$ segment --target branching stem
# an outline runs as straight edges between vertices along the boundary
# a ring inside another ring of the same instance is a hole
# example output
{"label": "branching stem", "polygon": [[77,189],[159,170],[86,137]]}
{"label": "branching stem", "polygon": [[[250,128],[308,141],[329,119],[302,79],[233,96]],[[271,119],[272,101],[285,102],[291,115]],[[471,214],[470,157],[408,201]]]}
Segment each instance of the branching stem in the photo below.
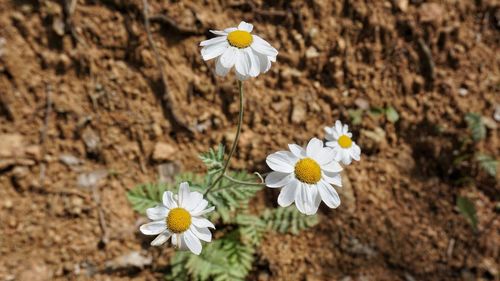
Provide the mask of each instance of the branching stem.
{"label": "branching stem", "polygon": [[243,113],[244,109],[243,106],[244,102],[243,85],[242,81],[238,80],[239,96],[239,117],[238,119],[236,135],[234,140],[226,162],[221,172],[221,173],[212,184],[204,193],[205,194],[206,194],[217,185],[217,184],[225,175],[225,173],[229,165],[231,159],[236,149],[240,135],[243,119]]}

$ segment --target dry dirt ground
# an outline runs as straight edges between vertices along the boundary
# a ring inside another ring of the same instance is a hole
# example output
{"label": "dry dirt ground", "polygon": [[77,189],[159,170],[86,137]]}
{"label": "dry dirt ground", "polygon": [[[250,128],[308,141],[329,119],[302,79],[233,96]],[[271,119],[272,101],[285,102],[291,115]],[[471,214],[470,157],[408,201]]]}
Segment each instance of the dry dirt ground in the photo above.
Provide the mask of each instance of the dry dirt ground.
{"label": "dry dirt ground", "polygon": [[[500,158],[499,130],[493,114],[500,103],[500,5],[498,1],[351,0],[271,1],[151,1],[150,6],[152,35],[164,64],[168,87],[166,92],[144,28],[142,0],[97,0],[56,1],[0,0],[0,251],[0,280],[157,280],[167,271],[172,248],[148,248],[149,239],[138,234],[138,225],[145,220],[130,209],[125,192],[139,183],[168,179],[178,170],[204,171],[197,155],[220,142],[228,144],[233,137],[237,114],[237,97],[233,76],[224,79],[213,76],[213,62],[203,63],[197,44],[210,36],[208,31],[238,24],[241,19],[255,23],[255,31],[279,49],[278,61],[268,73],[246,83],[247,108],[240,145],[233,168],[266,172],[265,156],[293,142],[304,143],[312,136],[323,137],[322,128],[338,119],[351,123],[350,110],[365,111],[359,124],[351,126],[363,152],[362,159],[347,168],[340,209],[320,209],[321,224],[298,235],[268,234],[257,252],[258,260],[250,280],[500,280],[499,182],[481,170],[472,160],[454,161],[460,156],[478,151]],[[464,117],[469,112],[481,113],[487,125],[487,137],[478,143],[463,142],[469,134]],[[477,209],[478,223],[476,232],[457,209],[457,196],[469,197]],[[394,124],[381,115],[365,113],[371,109],[393,106],[400,116]],[[260,204],[275,205],[276,193],[263,190]]]}

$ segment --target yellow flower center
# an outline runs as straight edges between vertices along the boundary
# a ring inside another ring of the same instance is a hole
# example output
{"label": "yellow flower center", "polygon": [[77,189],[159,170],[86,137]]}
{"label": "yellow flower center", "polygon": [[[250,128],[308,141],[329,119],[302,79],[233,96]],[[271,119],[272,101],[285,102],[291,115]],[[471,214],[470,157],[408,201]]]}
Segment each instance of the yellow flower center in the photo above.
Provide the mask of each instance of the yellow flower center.
{"label": "yellow flower center", "polygon": [[237,31],[233,31],[228,34],[227,39],[230,45],[234,47],[240,48],[246,48],[250,46],[253,41],[253,37],[250,33],[246,31],[236,30]]}
{"label": "yellow flower center", "polygon": [[295,174],[298,180],[302,182],[310,184],[314,184],[318,182],[321,178],[321,169],[319,164],[314,160],[310,158],[305,158],[298,161],[295,166]]}
{"label": "yellow flower center", "polygon": [[346,135],[341,135],[338,140],[338,144],[343,148],[347,148],[351,147],[352,143],[352,142],[351,138]]}
{"label": "yellow flower center", "polygon": [[185,231],[190,227],[191,223],[191,216],[189,212],[183,208],[173,208],[175,209],[171,209],[166,219],[167,228],[172,232],[175,233],[181,233]]}

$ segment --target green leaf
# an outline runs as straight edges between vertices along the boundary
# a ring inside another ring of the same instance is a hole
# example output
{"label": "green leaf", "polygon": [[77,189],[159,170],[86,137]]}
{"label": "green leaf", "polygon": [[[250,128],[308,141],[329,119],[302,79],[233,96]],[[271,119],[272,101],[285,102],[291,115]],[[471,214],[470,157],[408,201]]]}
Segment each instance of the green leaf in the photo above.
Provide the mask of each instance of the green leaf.
{"label": "green leaf", "polygon": [[468,221],[472,226],[475,229],[477,229],[477,221],[478,223],[476,211],[474,204],[467,198],[463,197],[458,197],[457,200],[457,206],[460,212]]}
{"label": "green leaf", "polygon": [[155,184],[150,183],[139,185],[127,193],[127,197],[133,208],[140,213],[144,214],[147,208],[155,207],[154,206],[161,203],[164,191],[168,190],[170,188],[164,184]]}
{"label": "green leaf", "polygon": [[362,109],[358,109],[354,110],[355,109],[350,109],[349,108],[348,113],[351,119],[351,123],[354,125],[358,125],[362,123],[363,110]]}
{"label": "green leaf", "polygon": [[485,170],[490,176],[495,177],[496,177],[497,173],[498,161],[489,155],[480,154],[476,156],[476,160],[479,164],[481,168]]}
{"label": "green leaf", "polygon": [[[235,214],[237,210],[243,210],[247,208],[249,200],[253,198],[257,192],[263,188],[263,186],[248,185],[241,183],[236,183],[225,178],[224,178],[207,194],[206,198],[210,203],[216,207],[216,211],[214,213],[220,216],[224,223],[234,223]],[[240,181],[257,183],[256,176],[243,172],[229,172],[228,175],[234,179]],[[216,217],[212,217],[212,219],[217,219]]]}
{"label": "green leaf", "polygon": [[267,229],[267,224],[264,220],[257,216],[244,214],[236,216],[236,222],[239,226],[240,233],[243,243],[248,244],[253,246],[257,246],[260,242],[263,236]]}
{"label": "green leaf", "polygon": [[171,261],[170,273],[166,277],[167,280],[178,280],[182,281],[186,280],[205,281],[211,280],[224,281],[241,281],[245,280],[252,267],[254,259],[254,252],[253,248],[244,244],[239,239],[237,232],[232,232],[206,245],[199,256],[187,252],[177,251]]}
{"label": "green leaf", "polygon": [[370,107],[369,114],[375,117],[377,117],[383,114],[384,114],[385,111],[384,108],[378,107],[372,107],[371,109]]}
{"label": "green leaf", "polygon": [[274,209],[272,210],[266,210],[262,216],[263,220],[267,222],[268,228],[272,229],[281,233],[288,233],[297,234],[301,231],[308,228],[315,226],[319,221],[317,215],[308,216],[301,213],[294,206],[290,206],[290,207]]}
{"label": "green leaf", "polygon": [[485,138],[486,136],[486,128],[482,119],[481,115],[477,113],[468,113],[465,117],[465,119],[468,125],[468,127],[472,135],[473,140],[477,142]]}
{"label": "green leaf", "polygon": [[399,119],[399,115],[397,111],[391,106],[388,106],[385,112],[387,120],[393,123],[397,122]]}
{"label": "green leaf", "polygon": [[200,154],[200,158],[210,171],[211,170],[219,170],[223,168],[224,164],[224,146],[221,144],[219,144],[217,149],[215,150],[211,148],[207,151],[209,152]]}

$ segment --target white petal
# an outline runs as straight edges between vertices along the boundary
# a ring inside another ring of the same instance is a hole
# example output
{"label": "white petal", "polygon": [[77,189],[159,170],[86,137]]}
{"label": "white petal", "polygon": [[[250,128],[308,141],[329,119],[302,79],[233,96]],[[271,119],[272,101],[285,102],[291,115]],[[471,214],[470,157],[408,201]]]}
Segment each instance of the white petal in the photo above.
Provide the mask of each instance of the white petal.
{"label": "white petal", "polygon": [[320,140],[316,138],[312,138],[307,145],[306,149],[306,153],[308,157],[315,158],[316,155],[321,153],[322,151],[323,146],[323,142]]}
{"label": "white petal", "polygon": [[197,255],[198,255],[201,253],[202,247],[200,240],[195,236],[191,230],[187,230],[187,231],[183,233],[182,237],[183,242],[186,244],[188,249],[193,253]]}
{"label": "white petal", "polygon": [[236,54],[235,71],[243,77],[249,76],[250,68],[250,61],[248,57],[243,50],[238,50]]}
{"label": "white petal", "polygon": [[160,234],[150,243],[152,247],[153,246],[159,246],[165,243],[172,235],[173,234],[168,231],[165,231]]}
{"label": "white petal", "polygon": [[161,233],[166,230],[166,224],[165,220],[160,220],[158,221],[154,221],[140,226],[140,230],[143,234],[148,235],[156,235]]}
{"label": "white petal", "polygon": [[207,46],[215,44],[222,42],[227,41],[227,37],[225,36],[219,36],[212,38],[208,40],[205,40],[200,43],[200,46]]}
{"label": "white petal", "polygon": [[337,173],[341,172],[343,169],[341,165],[336,161],[332,161],[329,163],[321,166],[321,169],[328,172]]}
{"label": "white petal", "polygon": [[163,206],[155,206],[157,207],[149,208],[146,211],[147,217],[151,220],[155,221],[157,220],[161,220],[166,218],[169,212],[169,210]]}
{"label": "white petal", "polygon": [[250,48],[245,48],[244,50],[250,62],[250,70],[249,72],[250,76],[255,77],[257,77],[260,73],[260,65],[259,60],[256,54],[254,54],[252,49]]}
{"label": "white petal", "polygon": [[242,20],[238,26],[238,29],[241,30],[249,32],[252,32],[253,28],[253,25],[245,22],[243,21]]}
{"label": "white petal", "polygon": [[271,66],[271,62],[269,58],[265,55],[258,53],[257,52],[257,57],[259,61],[260,68],[260,72],[263,73],[267,72],[270,68]]}
{"label": "white petal", "polygon": [[232,27],[231,28],[227,28],[223,31],[227,33],[228,33],[238,30],[236,27]]}
{"label": "white petal", "polygon": [[184,240],[184,233],[182,234],[173,234],[172,237],[172,244],[177,247],[177,249],[184,251],[189,250],[185,241]]}
{"label": "white petal", "polygon": [[267,165],[272,169],[275,171],[283,172],[286,173],[290,173],[294,171],[294,160],[296,157],[290,152],[284,151],[280,151],[274,153],[267,156],[266,161]]}
{"label": "white petal", "polygon": [[185,208],[186,208],[186,204],[188,203],[190,196],[190,191],[189,184],[186,182],[181,182],[179,186],[179,191],[178,195],[179,201],[179,206]]}
{"label": "white petal", "polygon": [[236,78],[241,81],[244,81],[252,77],[248,75],[246,75],[240,74],[240,73],[236,71],[235,74]]}
{"label": "white petal", "polygon": [[348,134],[349,133],[348,130],[348,125],[346,124],[344,124],[342,129],[342,133],[344,134]]}
{"label": "white petal", "polygon": [[306,157],[306,153],[304,149],[300,146],[296,144],[289,144],[288,146],[291,152],[298,158],[302,158]]}
{"label": "white petal", "polygon": [[229,46],[230,45],[226,42],[221,42],[216,44],[204,47],[201,51],[202,58],[206,61],[222,55]]}
{"label": "white petal", "polygon": [[207,242],[211,242],[212,236],[212,234],[208,228],[199,228],[193,225],[190,228],[190,229],[197,238],[203,241]]}
{"label": "white petal", "polygon": [[342,160],[341,160],[344,165],[348,165],[351,164],[352,160],[350,156],[349,149],[342,149],[341,151],[341,155],[342,159],[341,157]]}
{"label": "white petal", "polygon": [[295,180],[289,182],[283,189],[282,188],[278,197],[278,204],[282,207],[287,207],[291,205],[294,201],[296,197],[296,191],[298,190],[298,186],[300,185],[299,181]]}
{"label": "white petal", "polygon": [[216,65],[215,71],[217,75],[221,76],[223,77],[227,75],[231,68],[227,68],[223,66],[220,60],[220,56],[217,60]]}
{"label": "white petal", "polygon": [[271,46],[268,42],[256,35],[252,35],[253,39],[253,41],[251,45],[251,48],[255,50],[257,52],[272,58],[274,58],[277,56],[278,52],[275,48]]}
{"label": "white petal", "polygon": [[351,148],[350,153],[350,154],[353,159],[357,161],[361,160],[360,159],[361,150],[359,146],[354,143],[353,144]]}
{"label": "white petal", "polygon": [[323,147],[320,149],[320,153],[315,153],[317,154],[313,156],[313,158],[318,164],[323,165],[333,161],[335,156],[335,155],[334,151],[331,148]]}
{"label": "white petal", "polygon": [[187,198],[184,200],[183,205],[184,208],[189,211],[192,211],[201,203],[203,199],[203,195],[201,193],[197,192],[190,192]]}
{"label": "white petal", "polygon": [[324,172],[322,176],[323,180],[328,183],[331,184],[341,187],[342,185],[342,181],[340,173],[334,173]]}
{"label": "white petal", "polygon": [[195,216],[201,216],[207,213],[211,212],[215,210],[215,207],[213,206],[211,207],[206,209],[200,212],[194,213],[194,212],[190,215]]}
{"label": "white petal", "polygon": [[337,208],[340,204],[340,199],[338,194],[334,188],[326,183],[322,181],[321,180],[318,184],[319,193],[321,197],[321,198],[326,205],[331,208]]}
{"label": "white petal", "polygon": [[221,36],[227,36],[228,34],[228,32],[224,31],[214,30],[210,30],[210,32],[216,35]]}
{"label": "white petal", "polygon": [[306,190],[304,189],[308,188],[303,184],[299,182],[299,183],[295,192],[295,205],[299,211],[300,212],[304,214],[307,214],[306,208],[307,202],[307,197]]}
{"label": "white petal", "polygon": [[316,213],[318,209],[319,204],[321,201],[320,197],[318,200],[319,193],[318,190],[317,185],[311,185],[307,184],[309,185],[303,185],[305,186],[303,190],[304,191],[305,190],[306,206],[305,204],[306,210],[306,214],[308,215],[312,215]]}
{"label": "white petal", "polygon": [[223,67],[224,66],[225,68],[229,68],[233,67],[236,62],[237,56],[237,55],[239,51],[237,48],[233,47],[228,47],[224,52],[220,58],[220,61]]}
{"label": "white petal", "polygon": [[196,214],[199,213],[205,209],[208,205],[208,201],[204,199],[202,199],[199,203],[194,209],[190,211],[192,214]]}
{"label": "white petal", "polygon": [[193,216],[191,219],[192,219],[192,224],[200,228],[207,227],[209,227],[215,229],[215,228],[214,224],[207,219],[206,218],[198,217]]}
{"label": "white petal", "polygon": [[324,130],[326,134],[325,133],[325,138],[330,141],[333,141],[334,140],[333,135],[333,128],[327,127],[325,127]]}
{"label": "white petal", "polygon": [[340,120],[336,120],[335,125],[335,129],[338,134],[342,134],[342,124]]}
{"label": "white petal", "polygon": [[162,200],[164,205],[169,209],[177,208],[178,206],[178,205],[175,199],[174,200],[174,195],[171,191],[167,191],[163,193],[163,196]]}
{"label": "white petal", "polygon": [[266,186],[273,188],[277,188],[282,187],[289,183],[294,177],[293,173],[289,173],[275,172],[275,171],[270,173],[266,176],[265,181]]}

